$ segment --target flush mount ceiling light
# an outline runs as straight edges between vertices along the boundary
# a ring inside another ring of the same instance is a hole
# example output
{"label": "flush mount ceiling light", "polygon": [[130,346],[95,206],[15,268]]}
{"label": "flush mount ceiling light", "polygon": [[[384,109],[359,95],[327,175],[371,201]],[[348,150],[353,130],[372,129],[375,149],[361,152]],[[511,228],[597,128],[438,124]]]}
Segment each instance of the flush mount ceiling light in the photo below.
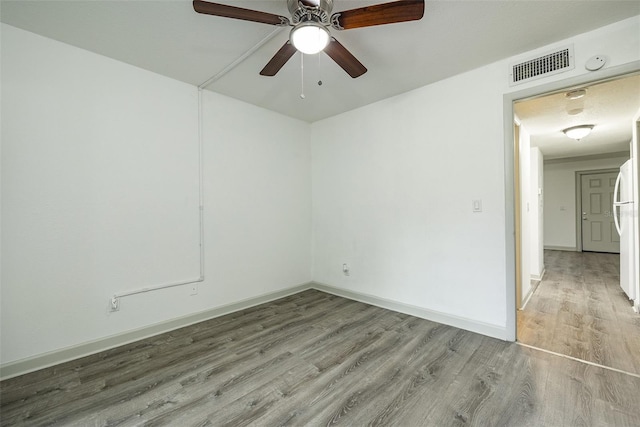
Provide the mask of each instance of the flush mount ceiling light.
{"label": "flush mount ceiling light", "polygon": [[585,96],[586,94],[586,89],[577,89],[566,93],[566,97],[569,99],[573,100],[581,98]]}
{"label": "flush mount ceiling light", "polygon": [[329,32],[321,23],[310,21],[297,24],[291,31],[290,36],[290,40],[294,47],[301,52],[307,54],[316,54],[322,51],[328,45],[330,38]]}
{"label": "flush mount ceiling light", "polygon": [[580,125],[564,129],[563,132],[568,137],[579,141],[580,140],[590,134],[595,125]]}

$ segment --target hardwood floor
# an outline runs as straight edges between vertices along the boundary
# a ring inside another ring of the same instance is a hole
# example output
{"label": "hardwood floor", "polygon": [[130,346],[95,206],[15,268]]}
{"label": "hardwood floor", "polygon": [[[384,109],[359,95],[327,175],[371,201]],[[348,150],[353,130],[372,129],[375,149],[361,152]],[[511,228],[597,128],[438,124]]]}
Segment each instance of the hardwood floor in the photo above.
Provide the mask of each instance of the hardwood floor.
{"label": "hardwood floor", "polygon": [[621,289],[619,283],[619,254],[553,251],[545,250],[546,273],[524,310],[518,312],[518,340],[523,343],[628,372],[640,374],[640,315],[633,312],[631,303]]}
{"label": "hardwood floor", "polygon": [[600,368],[436,323],[312,290],[279,300],[0,383],[1,425],[208,426],[260,426],[381,425],[404,426],[507,426],[640,425],[640,378]]}

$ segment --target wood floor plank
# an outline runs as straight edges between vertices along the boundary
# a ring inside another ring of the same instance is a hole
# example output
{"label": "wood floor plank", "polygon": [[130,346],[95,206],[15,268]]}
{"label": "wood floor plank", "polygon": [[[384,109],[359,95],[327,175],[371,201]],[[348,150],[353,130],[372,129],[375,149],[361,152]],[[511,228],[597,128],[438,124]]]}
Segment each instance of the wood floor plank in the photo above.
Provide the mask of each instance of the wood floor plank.
{"label": "wood floor plank", "polygon": [[[640,425],[640,379],[466,331],[312,290],[248,309],[0,383],[0,426],[241,426],[389,425],[394,426],[507,426]],[[578,315],[574,306],[580,293],[587,296],[598,284],[591,281],[572,293],[557,287],[558,309],[574,332],[572,346],[580,339],[595,346],[583,350],[606,360],[602,349],[612,345],[608,333],[614,320],[599,315],[611,293],[591,298],[593,310]],[[555,276],[581,277],[580,269],[564,266]],[[533,332],[540,319],[527,319],[521,323]],[[555,303],[550,299],[537,305],[548,311]],[[544,313],[548,324],[559,321],[552,313]],[[597,265],[611,269],[606,259]]]}
{"label": "wood floor plank", "polygon": [[[404,400],[418,388],[427,386],[430,379],[449,361],[453,367],[455,349],[464,338],[464,331],[452,331],[437,327],[426,330],[415,338],[395,346],[394,357],[377,364],[370,372],[365,382],[355,383],[334,399],[330,407],[314,416],[310,421],[319,420],[323,422],[353,425],[365,417],[371,420],[370,423],[379,425],[385,422],[385,418],[391,417],[389,405],[394,406]],[[424,351],[425,346],[436,346],[437,351]]]}

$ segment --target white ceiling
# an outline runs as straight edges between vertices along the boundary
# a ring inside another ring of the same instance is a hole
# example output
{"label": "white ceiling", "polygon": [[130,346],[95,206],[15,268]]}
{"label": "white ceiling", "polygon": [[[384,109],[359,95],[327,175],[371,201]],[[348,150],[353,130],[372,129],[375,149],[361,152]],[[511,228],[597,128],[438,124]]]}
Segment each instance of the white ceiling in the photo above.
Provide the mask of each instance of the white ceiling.
{"label": "white ceiling", "polygon": [[[514,111],[523,126],[531,134],[531,146],[538,146],[546,159],[573,157],[619,152],[629,152],[629,143],[632,137],[632,123],[634,118],[640,111],[640,74],[572,89],[586,89],[586,95],[578,99],[567,99],[567,91],[552,94],[514,104]],[[579,141],[568,138],[561,130],[574,126],[585,124],[595,125],[591,134]]]}
{"label": "white ceiling", "polygon": [[[425,16],[420,21],[341,31],[332,30],[332,34],[370,70],[360,78],[352,79],[325,55],[305,57],[305,100],[301,99],[300,57],[297,53],[275,77],[264,77],[257,74],[288,38],[288,30],[257,23],[197,14],[188,0],[153,1],[1,1],[0,10],[2,22],[58,40],[198,86],[223,70],[275,31],[276,35],[212,85],[208,89],[293,117],[311,122],[362,106],[492,62],[540,47],[561,39],[640,14],[640,1],[526,1],[522,0],[500,1],[426,1]],[[232,2],[227,0],[219,2],[288,16],[286,0]],[[334,12],[384,2],[374,1],[334,0]]]}

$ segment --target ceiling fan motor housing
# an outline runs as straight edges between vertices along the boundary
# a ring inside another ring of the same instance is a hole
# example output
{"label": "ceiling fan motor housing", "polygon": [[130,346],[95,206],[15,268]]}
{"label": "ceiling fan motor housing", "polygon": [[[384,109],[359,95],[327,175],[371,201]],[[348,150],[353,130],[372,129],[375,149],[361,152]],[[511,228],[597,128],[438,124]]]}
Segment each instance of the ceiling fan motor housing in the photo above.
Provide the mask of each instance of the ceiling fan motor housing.
{"label": "ceiling fan motor housing", "polygon": [[331,11],[333,6],[333,0],[319,0],[315,1],[303,0],[287,0],[288,8],[292,17],[292,22],[294,25],[302,22],[317,22],[325,25],[329,25]]}

